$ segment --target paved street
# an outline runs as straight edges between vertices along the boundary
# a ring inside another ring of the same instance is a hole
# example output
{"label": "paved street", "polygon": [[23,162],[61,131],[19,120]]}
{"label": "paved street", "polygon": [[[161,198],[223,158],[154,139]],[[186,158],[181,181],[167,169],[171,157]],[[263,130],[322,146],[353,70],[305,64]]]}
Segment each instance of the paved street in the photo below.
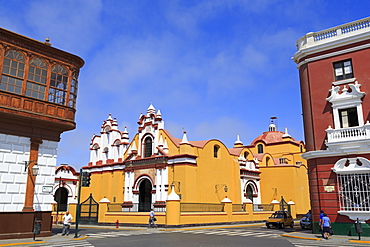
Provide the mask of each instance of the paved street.
{"label": "paved street", "polygon": [[[80,233],[88,238],[80,240],[70,240],[74,234],[74,228],[64,242],[59,240],[51,243],[34,244],[29,246],[51,246],[55,247],[70,246],[134,246],[177,246],[181,247],[194,246],[210,247],[213,246],[217,247],[226,246],[257,246],[261,247],[266,246],[282,247],[289,246],[301,247],[322,246],[334,246],[338,247],[351,246],[370,246],[369,244],[349,243],[338,243],[335,239],[320,241],[283,237],[280,235],[290,233],[302,230],[297,227],[292,229],[291,228],[281,229],[268,229],[263,226],[253,226],[255,227],[221,228],[207,229],[206,227],[202,228],[170,230],[168,229],[153,229],[131,230],[113,229],[115,228],[105,229],[96,229],[84,228],[80,229]],[[56,228],[54,232],[60,232],[60,229]]]}

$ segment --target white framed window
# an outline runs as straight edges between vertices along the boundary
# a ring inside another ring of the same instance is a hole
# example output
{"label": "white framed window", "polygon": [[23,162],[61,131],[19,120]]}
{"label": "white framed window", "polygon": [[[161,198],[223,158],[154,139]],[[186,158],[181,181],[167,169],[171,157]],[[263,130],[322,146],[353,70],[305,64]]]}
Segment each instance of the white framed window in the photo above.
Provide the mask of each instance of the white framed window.
{"label": "white framed window", "polygon": [[352,64],[351,60],[344,60],[346,61],[342,61],[333,63],[335,79],[335,81],[342,80],[355,77],[354,76],[353,73]]}
{"label": "white framed window", "polygon": [[341,91],[339,86],[334,86],[329,90],[331,94],[326,100],[332,104],[334,123],[334,129],[346,128],[364,125],[362,105],[362,97],[366,94],[360,91],[360,85],[357,81],[353,84],[348,84],[350,91],[345,84]]}

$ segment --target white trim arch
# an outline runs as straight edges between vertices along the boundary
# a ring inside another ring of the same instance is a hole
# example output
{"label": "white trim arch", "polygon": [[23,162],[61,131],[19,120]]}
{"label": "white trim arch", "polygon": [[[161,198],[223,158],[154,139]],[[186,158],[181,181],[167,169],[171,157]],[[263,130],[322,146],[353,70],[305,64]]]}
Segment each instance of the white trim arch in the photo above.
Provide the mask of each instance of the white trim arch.
{"label": "white trim arch", "polygon": [[253,193],[253,197],[257,197],[255,195],[259,196],[258,195],[258,188],[254,181],[250,180],[249,180],[245,183],[244,188],[244,193],[245,195],[248,186],[250,185],[252,187]]}
{"label": "white trim arch", "polygon": [[253,204],[259,204],[261,203],[260,188],[259,181],[252,180],[248,179],[249,180],[242,179],[242,199],[243,203],[250,201],[247,199],[250,199],[246,197],[247,188],[249,185],[252,189]]}
{"label": "white trim arch", "polygon": [[153,189],[154,189],[154,182],[153,182],[151,177],[148,175],[140,175],[142,176],[138,177],[134,183],[133,187],[133,191],[138,191],[139,189],[140,184],[144,179],[148,179],[149,180],[151,184]]}

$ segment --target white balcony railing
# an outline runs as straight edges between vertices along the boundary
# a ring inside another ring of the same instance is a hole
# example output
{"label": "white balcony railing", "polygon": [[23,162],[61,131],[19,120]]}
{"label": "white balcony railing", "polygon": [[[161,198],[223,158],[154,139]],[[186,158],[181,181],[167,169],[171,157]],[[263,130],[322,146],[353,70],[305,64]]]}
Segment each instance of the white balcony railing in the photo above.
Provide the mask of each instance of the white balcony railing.
{"label": "white balcony railing", "polygon": [[367,122],[364,126],[350,127],[349,128],[333,129],[329,126],[329,127],[330,128],[326,129],[327,135],[327,143],[344,142],[353,141],[366,140],[366,139],[370,140],[370,124]]}
{"label": "white balcony railing", "polygon": [[329,40],[337,38],[340,36],[351,33],[362,32],[364,31],[364,29],[370,28],[370,17],[368,17],[363,19],[348,23],[317,32],[313,33],[313,32],[309,33],[297,41],[297,45],[298,51],[303,47],[309,47],[315,45],[316,42],[321,42],[325,40]]}

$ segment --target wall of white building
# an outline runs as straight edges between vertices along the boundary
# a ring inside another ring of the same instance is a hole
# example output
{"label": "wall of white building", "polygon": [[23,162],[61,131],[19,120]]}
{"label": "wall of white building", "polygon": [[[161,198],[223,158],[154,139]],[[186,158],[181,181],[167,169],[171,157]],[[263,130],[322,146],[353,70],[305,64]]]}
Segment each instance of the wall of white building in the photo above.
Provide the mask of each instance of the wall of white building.
{"label": "wall of white building", "polygon": [[[29,161],[30,147],[30,138],[4,134],[0,134],[0,211],[22,211],[24,205],[27,177],[27,171],[25,171],[25,161]],[[38,160],[39,172],[36,178],[35,194],[34,199],[34,207],[35,211],[46,211],[51,210],[51,204],[54,200],[52,193],[52,188],[54,184],[58,142],[42,140],[44,141],[39,148],[39,155]]]}

